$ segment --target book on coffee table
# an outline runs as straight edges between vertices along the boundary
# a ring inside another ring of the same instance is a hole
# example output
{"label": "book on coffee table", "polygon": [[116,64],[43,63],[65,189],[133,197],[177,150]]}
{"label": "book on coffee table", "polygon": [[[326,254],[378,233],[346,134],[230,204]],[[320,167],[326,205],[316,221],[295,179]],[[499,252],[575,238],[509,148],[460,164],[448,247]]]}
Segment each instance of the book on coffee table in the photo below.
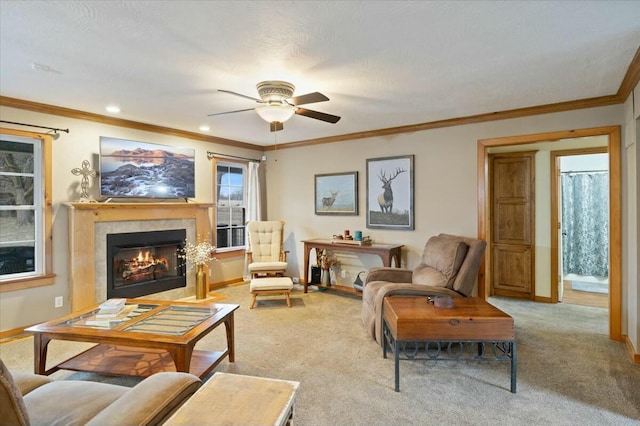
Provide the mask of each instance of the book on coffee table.
{"label": "book on coffee table", "polygon": [[121,312],[124,307],[126,303],[126,299],[122,298],[113,298],[106,301],[99,305],[99,309],[101,313],[106,313]]}

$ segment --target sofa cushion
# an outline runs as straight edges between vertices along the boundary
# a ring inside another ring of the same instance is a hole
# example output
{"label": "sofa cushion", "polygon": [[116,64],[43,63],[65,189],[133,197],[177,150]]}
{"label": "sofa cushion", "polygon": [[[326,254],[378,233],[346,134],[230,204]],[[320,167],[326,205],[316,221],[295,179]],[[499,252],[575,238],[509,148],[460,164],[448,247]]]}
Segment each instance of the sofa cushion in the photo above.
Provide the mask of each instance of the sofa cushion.
{"label": "sofa cushion", "polygon": [[[440,235],[429,238],[425,246],[422,258],[422,264],[429,266],[443,275],[440,278],[434,271],[428,270],[420,271],[421,273],[416,276],[416,271],[414,271],[413,283],[439,286],[443,286],[447,288],[452,289],[457,274],[466,256],[468,249],[468,245],[458,239]],[[444,282],[439,280],[444,278]],[[434,280],[433,282],[428,280]]]}
{"label": "sofa cushion", "polygon": [[23,398],[18,388],[14,382],[12,375],[6,367],[3,361],[0,358],[0,412],[2,415],[2,425],[29,425],[30,423],[26,407],[24,403]]}
{"label": "sofa cushion", "polygon": [[32,425],[46,425],[50,426],[65,425],[84,425],[130,389],[127,387],[104,383],[85,381],[55,381],[45,386],[41,386],[24,396],[24,401],[28,411]]}

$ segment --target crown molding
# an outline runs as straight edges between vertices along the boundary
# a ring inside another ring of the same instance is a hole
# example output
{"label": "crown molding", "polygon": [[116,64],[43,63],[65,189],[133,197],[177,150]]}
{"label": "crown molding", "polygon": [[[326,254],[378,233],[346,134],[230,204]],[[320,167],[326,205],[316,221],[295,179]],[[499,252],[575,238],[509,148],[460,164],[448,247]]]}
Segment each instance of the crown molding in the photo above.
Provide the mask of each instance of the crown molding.
{"label": "crown molding", "polygon": [[475,115],[409,125],[361,132],[293,142],[264,147],[264,151],[268,151],[330,143],[359,139],[386,136],[403,133],[408,133],[447,127],[516,118],[581,109],[607,106],[622,103],[617,94],[592,98],[516,109]]}
{"label": "crown molding", "polygon": [[223,145],[262,151],[264,147],[258,145],[191,132],[167,127],[107,116],[73,109],[30,101],[13,98],[4,96],[0,96],[0,106],[2,106],[48,114],[95,122],[103,124],[116,126],[157,133],[164,134]]}
{"label": "crown molding", "polygon": [[625,102],[625,101],[640,81],[640,47],[639,47],[627,70],[616,96],[618,97],[621,103]]}

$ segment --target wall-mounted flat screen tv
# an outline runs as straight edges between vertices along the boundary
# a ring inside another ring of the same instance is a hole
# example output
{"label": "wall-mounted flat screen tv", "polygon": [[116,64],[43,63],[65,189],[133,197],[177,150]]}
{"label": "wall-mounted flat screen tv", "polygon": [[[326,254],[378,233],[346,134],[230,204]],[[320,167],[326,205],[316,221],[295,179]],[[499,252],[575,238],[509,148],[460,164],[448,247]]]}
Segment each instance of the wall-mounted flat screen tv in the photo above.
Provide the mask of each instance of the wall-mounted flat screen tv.
{"label": "wall-mounted flat screen tv", "polygon": [[100,195],[104,197],[142,197],[165,198],[195,198],[195,150],[122,139],[107,137],[100,137]]}

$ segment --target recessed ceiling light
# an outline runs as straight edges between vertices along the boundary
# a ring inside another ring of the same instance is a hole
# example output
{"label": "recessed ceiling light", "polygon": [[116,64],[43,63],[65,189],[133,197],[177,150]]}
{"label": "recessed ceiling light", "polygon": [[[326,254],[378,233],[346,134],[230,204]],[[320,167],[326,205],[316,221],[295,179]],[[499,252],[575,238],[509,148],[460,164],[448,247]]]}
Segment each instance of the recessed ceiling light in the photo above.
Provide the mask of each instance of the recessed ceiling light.
{"label": "recessed ceiling light", "polygon": [[114,105],[111,105],[106,107],[106,110],[111,113],[119,113],[121,111],[119,107]]}
{"label": "recessed ceiling light", "polygon": [[206,125],[203,125],[199,127],[199,130],[205,132],[206,132],[210,131],[210,127]]}

